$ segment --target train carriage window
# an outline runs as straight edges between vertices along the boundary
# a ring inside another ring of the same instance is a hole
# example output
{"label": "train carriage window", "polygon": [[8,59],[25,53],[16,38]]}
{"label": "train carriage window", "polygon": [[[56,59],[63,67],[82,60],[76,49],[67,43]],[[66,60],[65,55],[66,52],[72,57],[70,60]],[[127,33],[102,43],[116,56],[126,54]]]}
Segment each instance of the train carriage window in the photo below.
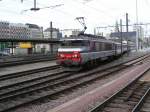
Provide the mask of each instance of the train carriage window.
{"label": "train carriage window", "polygon": [[96,51],[100,51],[100,43],[99,42],[95,42],[95,49]]}
{"label": "train carriage window", "polygon": [[111,44],[111,50],[114,50],[114,44]]}
{"label": "train carriage window", "polygon": [[117,49],[121,49],[121,45],[119,43],[117,46]]}
{"label": "train carriage window", "polygon": [[107,50],[113,50],[113,44],[111,43],[106,43],[105,46],[105,50],[109,51]]}
{"label": "train carriage window", "polygon": [[113,50],[116,50],[116,46],[117,45],[113,44]]}
{"label": "train carriage window", "polygon": [[96,51],[95,42],[93,41],[90,42],[90,46],[91,48],[90,47],[91,51]]}
{"label": "train carriage window", "polygon": [[102,44],[102,42],[99,42],[99,51],[103,51]]}
{"label": "train carriage window", "polygon": [[105,43],[101,42],[99,42],[99,51],[105,51],[106,47],[105,48]]}

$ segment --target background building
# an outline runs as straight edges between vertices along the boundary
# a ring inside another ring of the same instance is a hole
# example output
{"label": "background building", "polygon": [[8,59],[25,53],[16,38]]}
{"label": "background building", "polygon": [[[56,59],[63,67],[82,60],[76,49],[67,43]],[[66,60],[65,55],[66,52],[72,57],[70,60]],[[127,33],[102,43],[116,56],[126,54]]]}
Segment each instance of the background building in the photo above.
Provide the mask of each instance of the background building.
{"label": "background building", "polygon": [[[37,52],[50,53],[56,53],[59,46],[55,44],[51,45],[53,44],[38,44],[36,47]],[[48,28],[44,30],[43,35],[44,33],[44,38],[62,38],[62,33],[58,30],[60,29],[54,28],[53,29],[52,27],[52,32],[51,29],[49,28]],[[52,33],[52,34],[51,36],[51,31]]]}
{"label": "background building", "polygon": [[38,26],[39,25],[32,24],[26,23],[28,24],[25,24],[28,28],[30,31],[30,38],[43,38],[43,28]]}
{"label": "background building", "polygon": [[0,24],[0,38],[5,38],[9,37],[9,22],[5,22],[1,21]]}
{"label": "background building", "polygon": [[[1,21],[0,24],[0,38],[41,38],[45,37],[43,35],[43,28],[38,26],[39,25],[31,24],[27,23],[27,24],[16,23],[12,23],[6,22]],[[12,43],[8,42],[0,42],[0,52],[6,52],[16,54],[23,54],[32,53],[30,52],[35,51],[35,47],[34,49],[32,43],[28,42],[28,43],[19,42],[21,43],[13,43],[13,46]]]}
{"label": "background building", "polygon": [[12,38],[30,38],[30,29],[28,28],[29,27],[23,24],[17,23],[19,24],[11,23],[9,25],[9,37]]}
{"label": "background building", "polygon": [[77,35],[82,31],[79,29],[63,29],[65,30],[61,30],[62,34],[62,37],[68,37],[73,35]]}
{"label": "background building", "polygon": [[[4,21],[0,21],[0,38],[8,38],[10,33],[9,32],[9,22]],[[9,49],[6,49],[9,47],[9,43],[7,42],[0,42],[0,52],[9,52]]]}
{"label": "background building", "polygon": [[[129,32],[122,32],[122,38],[123,40],[127,40],[132,42],[135,43],[136,46],[136,40],[138,36],[138,45],[139,49],[141,49],[145,46],[144,43],[145,43],[144,38],[144,30],[142,30],[142,28],[139,29],[135,31]],[[121,35],[121,33],[119,32],[113,32],[110,34],[110,38],[114,40],[117,39],[119,40],[117,41],[120,41]]]}
{"label": "background building", "polygon": [[[31,36],[29,35],[31,35],[29,27],[23,24],[19,23],[10,23],[9,26],[9,34],[10,38],[30,38]],[[10,50],[10,53],[17,54],[28,54],[30,50],[31,53],[32,47],[26,47],[28,46],[24,47],[26,46],[22,47],[23,42],[22,44],[21,42],[19,43],[14,43],[13,46],[13,48],[11,44],[11,46],[13,49],[14,50]]]}
{"label": "background building", "polygon": [[[129,41],[136,42],[136,35],[137,35],[136,31],[132,31],[134,32],[122,32],[122,36],[123,40],[127,40],[128,38]],[[115,39],[116,37],[120,38],[121,37],[121,33],[119,32],[112,32],[110,35],[111,40],[112,39]]]}
{"label": "background building", "polygon": [[48,28],[44,30],[44,38],[58,38],[62,38],[62,33],[58,30],[60,29],[52,28],[52,37],[51,36],[51,32],[50,34],[51,30],[50,28]]}

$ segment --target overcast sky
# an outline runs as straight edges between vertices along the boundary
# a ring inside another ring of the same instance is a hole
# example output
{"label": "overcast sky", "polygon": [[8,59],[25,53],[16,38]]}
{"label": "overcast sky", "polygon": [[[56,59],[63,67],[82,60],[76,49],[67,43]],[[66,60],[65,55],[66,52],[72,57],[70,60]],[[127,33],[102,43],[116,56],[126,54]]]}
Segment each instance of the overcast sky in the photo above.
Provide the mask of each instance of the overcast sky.
{"label": "overcast sky", "polygon": [[[7,21],[15,23],[32,23],[36,24],[45,28],[49,27],[49,22],[53,20],[53,23],[54,27],[62,29],[75,28],[82,28],[80,24],[74,19],[77,17],[81,17],[81,16],[86,18],[85,20],[88,28],[87,32],[93,31],[93,27],[98,27],[110,25],[114,25],[117,20],[123,19],[123,23],[125,24],[125,15],[127,11],[129,13],[129,17],[130,23],[128,24],[132,24],[136,22],[136,13],[135,15],[136,9],[136,0],[37,0],[37,7],[41,8],[47,6],[52,6],[60,4],[65,4],[61,6],[51,9],[43,9],[39,11],[35,12],[29,11],[21,13],[23,10],[32,8],[33,6],[33,1],[35,0],[26,0],[22,3],[21,4],[21,0],[3,0],[1,1],[0,2],[0,20],[5,21]],[[138,14],[139,22],[147,23],[150,22],[150,12],[149,14],[150,6],[150,0],[137,0],[138,2]]]}

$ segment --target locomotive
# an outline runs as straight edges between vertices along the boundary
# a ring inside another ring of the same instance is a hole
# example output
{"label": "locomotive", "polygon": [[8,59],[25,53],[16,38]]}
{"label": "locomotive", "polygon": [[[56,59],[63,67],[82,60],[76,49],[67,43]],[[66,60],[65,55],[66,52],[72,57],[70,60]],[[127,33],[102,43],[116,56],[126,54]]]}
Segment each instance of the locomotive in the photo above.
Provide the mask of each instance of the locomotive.
{"label": "locomotive", "polygon": [[122,51],[121,48],[121,43],[110,40],[108,40],[101,36],[97,36],[88,34],[81,34],[79,35],[66,38],[63,38],[60,40],[61,46],[59,49],[58,47],[57,63],[58,64],[64,67],[70,67],[68,68],[79,67],[85,67],[86,65],[91,66],[98,63],[99,61],[104,60],[117,56],[121,55],[123,53],[128,52],[129,48],[127,48],[127,44],[126,43],[122,43]]}
{"label": "locomotive", "polygon": [[63,67],[67,68],[68,67],[72,69],[75,67],[80,68],[80,69],[86,67],[91,67],[94,65],[98,65],[96,64],[102,61],[100,60],[103,60],[110,59],[110,58],[118,56],[134,48],[134,46],[135,45],[131,44],[128,46],[127,47],[127,43],[123,43],[117,42],[110,40],[108,40],[102,36],[98,36],[84,33],[87,28],[84,19],[84,17],[78,17],[76,18],[84,28],[78,35],[69,37],[70,38],[63,38],[60,40],[61,46],[59,49],[58,47],[57,63]]}

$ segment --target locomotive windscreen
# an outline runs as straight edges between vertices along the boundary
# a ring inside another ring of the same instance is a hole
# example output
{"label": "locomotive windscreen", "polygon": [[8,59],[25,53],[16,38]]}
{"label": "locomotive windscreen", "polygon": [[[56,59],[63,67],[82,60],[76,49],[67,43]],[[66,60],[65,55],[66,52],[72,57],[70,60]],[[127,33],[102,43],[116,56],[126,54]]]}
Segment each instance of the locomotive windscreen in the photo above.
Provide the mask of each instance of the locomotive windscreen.
{"label": "locomotive windscreen", "polygon": [[67,47],[74,46],[72,47],[76,46],[74,47],[83,46],[88,46],[89,44],[89,42],[84,40],[66,40],[61,42],[61,46]]}

